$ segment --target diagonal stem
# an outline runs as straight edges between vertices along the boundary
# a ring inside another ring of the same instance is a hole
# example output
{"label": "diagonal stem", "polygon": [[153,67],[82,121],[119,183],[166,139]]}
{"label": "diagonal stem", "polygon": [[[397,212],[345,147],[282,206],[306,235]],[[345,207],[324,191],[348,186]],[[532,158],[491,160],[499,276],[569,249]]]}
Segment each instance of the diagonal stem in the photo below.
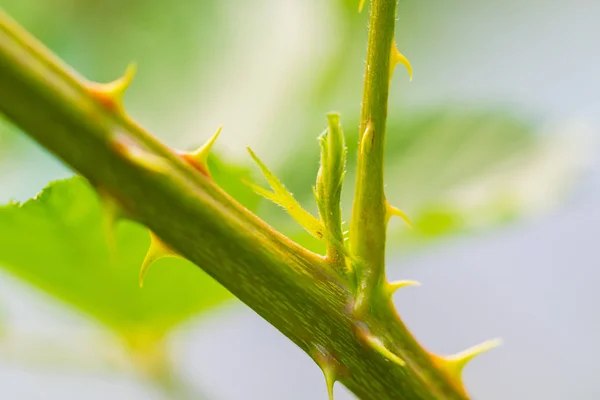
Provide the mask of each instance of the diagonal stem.
{"label": "diagonal stem", "polygon": [[[105,97],[100,96],[96,86],[73,75],[42,46],[0,11],[0,111],[40,144],[70,165],[104,193],[108,193],[127,215],[148,227],[173,249],[199,266],[311,356],[324,370],[330,372],[362,400],[467,399],[464,395],[418,344],[395,315],[388,315],[386,310],[357,320],[352,311],[354,296],[351,286],[321,257],[306,250],[279,233],[233,200],[207,177],[145,131]],[[384,46],[389,50],[389,24],[393,27],[393,0],[375,0],[382,5],[374,8],[375,22],[386,21],[386,43],[376,44],[379,38],[371,37],[370,41],[380,55]],[[366,94],[364,121],[372,121],[376,134],[385,124],[385,111],[376,105],[382,99]],[[380,71],[385,62],[371,55],[369,65],[376,65],[381,74],[368,79],[368,93],[388,93],[381,86],[388,75]],[[404,362],[402,366],[392,362],[381,352],[381,337],[392,340]],[[383,139],[377,135],[371,146],[382,151]],[[363,174],[371,170],[371,158],[360,167]],[[364,337],[365,327],[378,336]],[[383,200],[382,188],[378,188],[379,199]],[[381,181],[381,170],[373,181]]]}

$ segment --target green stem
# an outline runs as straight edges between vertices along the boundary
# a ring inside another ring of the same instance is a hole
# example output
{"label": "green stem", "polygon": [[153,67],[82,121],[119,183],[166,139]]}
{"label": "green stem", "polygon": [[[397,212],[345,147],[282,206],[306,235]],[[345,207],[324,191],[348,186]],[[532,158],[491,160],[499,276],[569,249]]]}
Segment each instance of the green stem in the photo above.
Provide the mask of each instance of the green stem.
{"label": "green stem", "polygon": [[[467,399],[464,393],[418,344],[388,307],[358,320],[352,311],[355,290],[320,256],[309,252],[276,231],[236,202],[204,175],[129,119],[120,109],[99,96],[96,87],[72,74],[47,50],[0,11],[0,111],[40,144],[70,165],[104,193],[110,194],[129,216],[148,227],[173,249],[199,266],[311,356],[328,374],[341,382],[360,398],[366,400]],[[375,65],[382,75],[372,79],[368,75],[365,118],[372,121],[378,133],[383,126],[386,117],[373,93],[388,92],[381,87],[388,77],[382,73],[382,61],[371,52],[369,65]],[[393,7],[378,6],[374,8],[373,31],[385,20],[386,33],[383,44],[376,43],[378,33],[372,33],[370,48],[376,47],[378,54],[389,48],[389,27],[393,27]],[[406,364],[393,363],[382,350],[381,342],[391,347]],[[374,171],[376,182],[382,179],[367,157],[363,172]],[[376,136],[373,146],[381,147],[384,142]],[[374,1],[389,6],[393,1]],[[384,200],[379,186],[379,199]]]}
{"label": "green stem", "polygon": [[384,191],[383,168],[386,125],[390,76],[390,53],[394,37],[397,0],[372,0],[368,45],[361,118],[355,194],[350,227],[350,251],[365,264],[357,270],[357,282],[359,286],[357,304],[359,308],[368,307],[370,292],[383,285],[385,278],[384,272],[387,217],[387,204]]}

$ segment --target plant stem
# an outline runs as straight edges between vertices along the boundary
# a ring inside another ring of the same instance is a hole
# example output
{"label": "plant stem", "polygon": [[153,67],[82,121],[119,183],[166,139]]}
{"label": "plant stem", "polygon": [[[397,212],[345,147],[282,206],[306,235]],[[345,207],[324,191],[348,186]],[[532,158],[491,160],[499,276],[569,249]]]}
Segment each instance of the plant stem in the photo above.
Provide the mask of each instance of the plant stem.
{"label": "plant stem", "polygon": [[387,204],[384,191],[384,150],[390,76],[390,53],[394,37],[397,0],[372,0],[365,76],[360,128],[355,193],[350,229],[350,251],[365,264],[362,268],[357,269],[357,283],[359,287],[357,302],[368,306],[366,296],[370,295],[370,291],[382,286],[385,279],[384,269],[387,220]]}
{"label": "plant stem", "polygon": [[[147,226],[171,248],[199,266],[311,356],[325,370],[363,400],[467,399],[466,395],[416,342],[391,309],[387,308],[358,320],[352,311],[355,290],[320,256],[309,252],[276,231],[240,205],[176,153],[155,139],[124,114],[121,108],[101,97],[97,87],[71,73],[47,50],[0,11],[0,110],[25,132],[84,176],[96,187],[113,197],[130,217]],[[393,20],[393,0],[376,1],[371,29],[384,32],[371,32],[369,65],[375,66],[367,72],[364,125],[373,124],[375,134],[372,147],[382,154],[385,108],[381,107],[383,96],[387,99],[387,64],[381,58],[385,47],[389,52]],[[361,163],[361,176],[372,171],[374,183],[381,181],[382,171],[377,172],[375,157],[368,156]],[[382,353],[380,343],[390,343],[406,365],[394,363]],[[371,262],[381,262],[382,254],[368,253],[364,245],[357,245],[362,255]],[[362,218],[365,228],[381,234],[381,217],[377,222]],[[363,188],[360,192],[362,211],[366,207]],[[378,200],[383,201],[382,187],[378,186]]]}

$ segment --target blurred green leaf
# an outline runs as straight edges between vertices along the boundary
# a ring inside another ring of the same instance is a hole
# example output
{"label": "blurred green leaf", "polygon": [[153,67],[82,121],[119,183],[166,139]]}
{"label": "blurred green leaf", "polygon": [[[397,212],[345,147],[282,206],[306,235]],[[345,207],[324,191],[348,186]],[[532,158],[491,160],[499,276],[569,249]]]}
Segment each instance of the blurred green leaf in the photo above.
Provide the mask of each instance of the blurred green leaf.
{"label": "blurred green leaf", "polygon": [[121,77],[130,63],[135,62],[139,67],[135,77],[135,84],[128,90],[125,102],[130,115],[145,116],[145,122],[161,137],[175,136],[189,127],[189,119],[196,115],[196,104],[191,112],[185,106],[190,98],[209,91],[213,84],[215,64],[205,60],[218,60],[230,45],[231,33],[223,25],[223,16],[218,0],[180,1],[167,4],[157,0],[99,0],[3,0],[2,7],[17,21],[81,75],[92,81],[101,82],[110,82]]}
{"label": "blurred green leaf", "polygon": [[[116,233],[117,263],[112,262],[108,244],[109,240],[103,227],[105,214],[96,193],[83,178],[76,177],[52,183],[33,199],[21,204],[14,203],[0,208],[0,265],[16,275],[94,317],[131,341],[152,338],[159,339],[172,327],[190,317],[217,305],[232,297],[229,293],[199,268],[184,260],[171,258],[158,260],[147,275],[143,290],[138,285],[139,270],[150,241],[147,229],[132,222],[121,222]],[[250,178],[247,169],[229,166],[215,157],[210,157],[209,164],[215,180],[250,209],[254,209],[259,199],[240,180]]]}
{"label": "blurred green leaf", "polygon": [[[407,244],[406,235],[411,236],[409,240],[430,238],[473,229],[488,227],[547,208],[550,202],[559,200],[577,172],[579,164],[571,142],[557,145],[557,138],[572,142],[567,132],[553,137],[544,137],[537,134],[533,126],[512,115],[498,112],[456,108],[432,111],[411,116],[391,113],[388,128],[386,151],[386,194],[391,204],[407,212],[414,225],[410,231],[401,223],[392,222],[390,229],[390,248],[399,243]],[[318,166],[317,140],[312,145],[299,148],[280,168],[278,175],[300,201],[310,210],[313,205],[312,189]],[[348,171],[345,182],[342,204],[348,221],[352,201],[358,139],[357,122],[342,117],[342,124],[347,134],[348,154]],[[321,248],[299,231],[294,231],[291,226],[285,225],[284,230],[296,240],[315,249]],[[550,162],[555,168],[537,168]],[[404,236],[402,241],[392,238],[399,235]]]}
{"label": "blurred green leaf", "polygon": [[[389,127],[386,173],[388,199],[394,205],[404,210],[412,217],[414,229],[409,232],[400,221],[390,224],[390,247],[399,244],[405,245],[426,239],[493,225],[548,207],[548,198],[556,202],[576,168],[569,147],[534,134],[533,129],[518,119],[496,113],[448,110],[432,112],[413,117],[392,116]],[[144,289],[138,287],[138,273],[149,242],[147,229],[129,222],[121,223],[117,232],[118,265],[111,265],[103,224],[103,212],[96,194],[81,178],[75,178],[52,184],[32,201],[0,207],[0,264],[27,281],[84,311],[130,339],[140,335],[160,337],[177,324],[232,297],[223,288],[187,261],[176,259],[160,259],[148,273]],[[298,199],[316,213],[312,191],[318,167],[318,144],[316,139],[289,156],[279,174]],[[221,187],[251,210],[256,210],[260,200],[241,180],[252,180],[248,168],[231,165],[212,155],[208,160],[212,174]],[[317,251],[323,251],[322,244],[303,232],[279,209],[265,204],[258,213],[293,239]],[[348,172],[343,197],[345,215],[349,214],[353,189],[357,136],[356,125],[343,120],[349,149]]]}
{"label": "blurred green leaf", "polygon": [[2,115],[0,115],[0,156],[1,156],[10,149],[11,149],[15,141],[16,137],[16,130],[4,119]]}

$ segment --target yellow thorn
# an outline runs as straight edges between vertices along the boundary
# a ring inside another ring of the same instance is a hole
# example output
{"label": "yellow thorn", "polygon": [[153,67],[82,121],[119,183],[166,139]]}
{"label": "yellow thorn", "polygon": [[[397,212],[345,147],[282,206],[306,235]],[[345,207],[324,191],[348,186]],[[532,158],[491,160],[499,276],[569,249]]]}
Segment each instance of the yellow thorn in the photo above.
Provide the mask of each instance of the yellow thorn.
{"label": "yellow thorn", "polygon": [[123,97],[125,92],[132,82],[137,70],[137,67],[135,63],[130,63],[127,68],[124,75],[120,78],[110,83],[99,84],[95,83],[91,85],[90,90],[96,99],[106,108],[113,111],[123,112]]}
{"label": "yellow thorn", "polygon": [[411,280],[401,280],[399,281],[395,281],[386,283],[386,291],[391,295],[396,291],[402,288],[407,287],[414,286],[412,287],[421,286],[421,283],[417,281]]}
{"label": "yellow thorn", "polygon": [[401,53],[399,51],[394,40],[392,43],[392,46],[390,54],[390,81],[391,81],[396,65],[399,63],[403,64],[406,68],[409,74],[410,81],[412,81],[413,74],[412,67],[408,59]]}
{"label": "yellow thorn", "polygon": [[187,153],[183,155],[184,159],[189,162],[197,169],[204,174],[208,176],[209,172],[207,163],[210,152],[213,146],[217,140],[222,130],[222,126],[220,125],[217,130],[209,140],[202,146],[197,150],[191,153]]}
{"label": "yellow thorn", "polygon": [[365,0],[359,0],[359,5],[358,12],[361,13],[365,3]]}
{"label": "yellow thorn", "polygon": [[397,216],[403,219],[409,228],[412,228],[412,224],[410,220],[406,214],[401,210],[397,208],[392,206],[388,203],[387,202],[386,208],[387,214],[387,218],[388,222],[390,220],[392,216]]}
{"label": "yellow thorn", "polygon": [[326,366],[322,368],[323,373],[325,378],[327,388],[329,399],[330,400],[334,400],[334,387],[336,380],[336,376],[335,369]]}
{"label": "yellow thorn", "polygon": [[323,373],[325,378],[329,400],[334,400],[334,386],[339,376],[339,365],[337,361],[321,346],[317,345],[315,350],[316,350],[313,354],[313,358]]}
{"label": "yellow thorn", "polygon": [[182,257],[171,249],[165,244],[150,230],[150,237],[151,241],[150,246],[142,264],[139,277],[139,283],[140,287],[144,287],[143,286],[144,279],[151,265],[156,261],[162,258],[169,257]]}
{"label": "yellow thorn", "polygon": [[480,344],[455,355],[449,356],[440,356],[434,355],[433,358],[435,363],[441,368],[447,372],[451,377],[460,382],[462,372],[467,363],[477,356],[492,349],[497,347],[502,344],[502,339],[493,339]]}

